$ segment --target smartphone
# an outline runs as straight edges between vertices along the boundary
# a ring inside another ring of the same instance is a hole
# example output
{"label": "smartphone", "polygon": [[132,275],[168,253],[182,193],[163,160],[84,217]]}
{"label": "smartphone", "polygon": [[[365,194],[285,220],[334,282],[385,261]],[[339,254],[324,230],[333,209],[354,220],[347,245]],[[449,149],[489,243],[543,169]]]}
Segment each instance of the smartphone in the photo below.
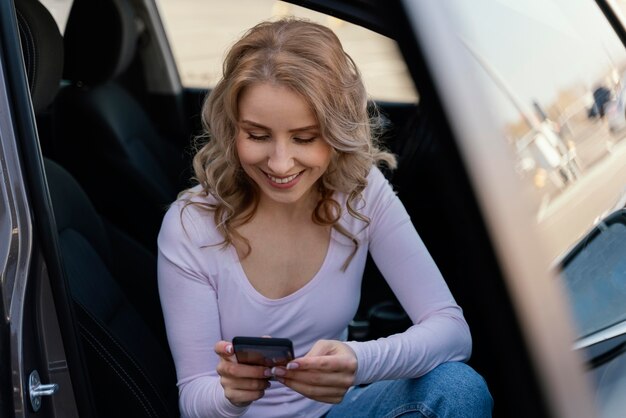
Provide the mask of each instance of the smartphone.
{"label": "smartphone", "polygon": [[284,366],[290,361],[294,359],[293,347],[292,340],[285,338],[272,338],[250,337],[238,336],[233,338],[232,342],[235,354],[238,362],[243,364],[258,365],[269,367],[280,366]]}

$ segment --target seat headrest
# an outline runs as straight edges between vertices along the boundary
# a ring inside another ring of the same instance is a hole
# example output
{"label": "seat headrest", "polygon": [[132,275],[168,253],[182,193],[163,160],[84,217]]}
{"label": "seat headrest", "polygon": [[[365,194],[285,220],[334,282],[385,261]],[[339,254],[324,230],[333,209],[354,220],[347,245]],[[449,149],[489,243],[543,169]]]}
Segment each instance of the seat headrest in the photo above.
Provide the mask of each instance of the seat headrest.
{"label": "seat headrest", "polygon": [[124,72],[130,64],[136,51],[138,36],[137,25],[133,8],[127,0],[75,0],[69,15],[64,35],[65,57],[64,71],[63,75],[64,79],[89,85],[100,83],[114,78]]}
{"label": "seat headrest", "polygon": [[55,20],[45,7],[36,0],[16,1],[16,10],[22,49],[33,106],[35,113],[45,109],[53,100],[60,86],[63,64],[63,45],[62,38]]}

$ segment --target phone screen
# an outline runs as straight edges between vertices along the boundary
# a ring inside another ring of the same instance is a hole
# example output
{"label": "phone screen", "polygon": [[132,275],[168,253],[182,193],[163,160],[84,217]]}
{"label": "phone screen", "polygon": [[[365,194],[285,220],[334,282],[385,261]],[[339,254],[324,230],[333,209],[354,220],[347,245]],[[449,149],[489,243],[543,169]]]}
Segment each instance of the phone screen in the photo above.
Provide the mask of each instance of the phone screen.
{"label": "phone screen", "polygon": [[233,342],[234,352],[239,363],[271,367],[276,366],[284,366],[294,358],[292,341],[284,338],[269,338],[247,337],[234,337]]}

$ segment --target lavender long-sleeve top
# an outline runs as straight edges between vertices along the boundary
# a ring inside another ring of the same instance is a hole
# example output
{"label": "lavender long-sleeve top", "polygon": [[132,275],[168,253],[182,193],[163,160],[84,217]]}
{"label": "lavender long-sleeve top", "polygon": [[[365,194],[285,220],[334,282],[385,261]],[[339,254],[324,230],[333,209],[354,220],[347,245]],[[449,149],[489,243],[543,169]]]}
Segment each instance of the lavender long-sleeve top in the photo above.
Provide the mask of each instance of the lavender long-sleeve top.
{"label": "lavender long-sleeve top", "polygon": [[[280,299],[270,299],[257,292],[247,279],[234,248],[214,245],[224,241],[215,226],[212,213],[189,205],[183,210],[184,200],[180,199],[172,205],[165,216],[159,238],[159,287],[169,342],[177,370],[181,414],[186,417],[317,417],[332,406],[309,399],[275,381],[262,398],[245,407],[234,406],[226,399],[216,371],[219,359],[212,348],[218,340],[230,340],[236,335],[284,337],[293,340],[296,357],[302,356],[320,339],[346,340],[348,323],[355,315],[359,302],[361,281],[368,251],[414,324],[406,332],[373,341],[347,343],[356,353],[358,363],[355,384],[391,379],[419,377],[445,361],[465,361],[471,353],[471,339],[468,327],[444,280],[413,226],[405,209],[380,171],[374,167],[369,174],[360,211],[371,220],[369,226],[345,213],[341,220],[343,226],[358,237],[360,247],[347,269],[342,272],[342,266],[354,248],[354,243],[333,229],[326,257],[316,275],[298,291]],[[209,203],[211,198],[193,197],[194,201]],[[345,196],[338,195],[338,200],[345,206]]]}

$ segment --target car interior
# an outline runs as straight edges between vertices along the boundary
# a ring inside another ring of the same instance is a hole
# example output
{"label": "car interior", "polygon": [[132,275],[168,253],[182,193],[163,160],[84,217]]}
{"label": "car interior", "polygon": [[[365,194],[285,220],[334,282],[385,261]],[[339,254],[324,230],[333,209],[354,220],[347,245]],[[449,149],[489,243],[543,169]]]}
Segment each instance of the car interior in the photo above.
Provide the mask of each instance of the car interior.
{"label": "car interior", "polygon": [[[62,282],[71,298],[70,314],[79,336],[77,358],[67,360],[84,366],[90,384],[80,392],[93,399],[93,409],[101,416],[169,417],[178,415],[176,377],[165,334],[156,283],[156,239],[163,213],[179,192],[192,183],[189,167],[195,133],[199,132],[198,116],[204,91],[183,91],[183,97],[156,97],[147,90],[141,51],[152,41],[135,9],[137,4],[126,0],[74,0],[63,37],[48,10],[36,0],[16,0],[17,17],[38,133],[56,235],[48,244],[50,254],[60,257],[60,265],[49,262],[50,276]],[[409,62],[420,96],[419,104],[376,103],[391,127],[384,140],[399,159],[398,170],[387,174],[463,311],[473,333],[474,351],[470,364],[486,378],[496,403],[496,416],[544,416],[545,408],[519,329],[511,326],[515,316],[464,167],[423,61]],[[353,339],[379,338],[406,329],[409,321],[370,259],[363,281],[361,304],[350,331]],[[420,58],[420,51],[402,43],[404,32],[385,24],[407,53]],[[173,107],[183,106],[184,120],[165,120]],[[505,354],[501,350],[499,341],[507,341]]]}
{"label": "car interior", "polygon": [[[156,260],[154,252],[149,251],[97,212],[84,190],[69,173],[56,162],[48,159],[44,163],[58,234],[58,245],[79,328],[97,409],[102,416],[121,416],[123,410],[135,416],[174,416],[177,410],[177,393],[174,367],[167,345],[156,285]],[[62,41],[56,25],[47,11],[36,0],[18,4],[22,33],[29,35],[32,47],[25,50],[25,62],[35,62],[40,51],[46,50],[50,55],[59,57],[63,55]],[[60,77],[56,80],[39,80],[34,72],[32,85],[49,92],[58,90]],[[47,92],[42,101],[33,96],[34,109],[45,107],[45,98],[53,96]]]}

